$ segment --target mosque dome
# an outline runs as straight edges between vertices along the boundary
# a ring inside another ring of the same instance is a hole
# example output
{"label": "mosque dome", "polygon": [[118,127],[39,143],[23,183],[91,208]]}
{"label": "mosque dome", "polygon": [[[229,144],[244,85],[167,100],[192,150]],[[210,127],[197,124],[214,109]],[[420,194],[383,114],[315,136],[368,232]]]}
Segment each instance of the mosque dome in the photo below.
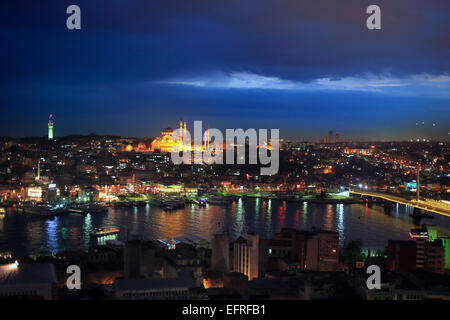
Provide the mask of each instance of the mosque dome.
{"label": "mosque dome", "polygon": [[174,132],[174,129],[173,129],[169,127],[165,128],[162,132],[162,134],[170,134]]}

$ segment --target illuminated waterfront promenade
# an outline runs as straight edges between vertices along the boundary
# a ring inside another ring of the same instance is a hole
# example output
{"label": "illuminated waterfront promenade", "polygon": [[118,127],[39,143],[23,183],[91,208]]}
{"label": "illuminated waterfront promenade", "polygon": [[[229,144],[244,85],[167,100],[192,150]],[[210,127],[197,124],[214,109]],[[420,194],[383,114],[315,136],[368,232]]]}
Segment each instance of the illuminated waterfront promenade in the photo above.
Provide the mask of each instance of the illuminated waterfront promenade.
{"label": "illuminated waterfront promenade", "polygon": [[395,202],[406,205],[432,212],[449,217],[450,217],[450,205],[434,200],[428,199],[424,200],[426,201],[409,200],[399,197],[391,195],[380,193],[367,191],[357,190],[351,190],[350,193],[358,195],[365,196],[375,197],[390,201]]}

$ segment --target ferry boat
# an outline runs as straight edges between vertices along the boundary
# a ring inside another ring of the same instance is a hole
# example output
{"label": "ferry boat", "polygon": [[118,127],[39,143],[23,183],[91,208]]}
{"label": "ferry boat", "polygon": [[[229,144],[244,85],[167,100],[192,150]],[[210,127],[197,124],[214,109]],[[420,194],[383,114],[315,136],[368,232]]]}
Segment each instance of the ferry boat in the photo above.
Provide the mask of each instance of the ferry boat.
{"label": "ferry boat", "polygon": [[168,211],[176,210],[177,209],[184,208],[185,206],[185,202],[181,200],[172,200],[170,201],[165,201],[164,203],[163,210]]}
{"label": "ferry boat", "polygon": [[62,205],[38,204],[34,205],[27,205],[22,207],[24,213],[36,216],[50,217],[65,213],[68,211],[66,207]]}
{"label": "ferry boat", "polygon": [[111,206],[118,207],[136,207],[148,205],[146,204],[149,202],[145,201],[119,201],[117,202],[111,203]]}
{"label": "ferry boat", "polygon": [[73,213],[87,214],[88,213],[97,213],[104,212],[108,211],[108,207],[98,204],[74,204],[69,207],[69,211]]}
{"label": "ferry boat", "polygon": [[104,236],[117,234],[120,232],[119,228],[112,226],[105,226],[107,227],[102,227],[96,228],[92,231],[90,232],[91,236],[101,237]]}
{"label": "ferry boat", "polygon": [[219,204],[217,205],[224,204],[228,204],[234,201],[236,197],[232,196],[224,195],[223,196],[217,195],[211,195],[207,201],[212,204]]}
{"label": "ferry boat", "polygon": [[411,229],[409,234],[411,239],[415,239],[413,240],[420,239],[424,239],[428,240],[428,233],[426,227],[422,226],[421,228],[415,228]]}
{"label": "ferry boat", "polygon": [[201,207],[205,207],[206,205],[206,200],[199,198],[197,198],[193,200],[193,203]]}
{"label": "ferry boat", "polygon": [[182,208],[184,208],[186,204],[185,200],[181,198],[156,198],[151,201],[151,205],[159,207],[166,211],[170,211]]}

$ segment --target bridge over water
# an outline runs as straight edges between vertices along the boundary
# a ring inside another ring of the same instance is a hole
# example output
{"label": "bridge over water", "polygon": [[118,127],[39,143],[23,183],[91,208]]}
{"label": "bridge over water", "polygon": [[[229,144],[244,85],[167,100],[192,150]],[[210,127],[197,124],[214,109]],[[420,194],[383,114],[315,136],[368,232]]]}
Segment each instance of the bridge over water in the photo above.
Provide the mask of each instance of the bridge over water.
{"label": "bridge over water", "polygon": [[350,193],[363,196],[367,196],[379,198],[389,201],[398,203],[414,207],[420,209],[435,213],[449,217],[450,217],[450,205],[439,201],[430,199],[420,200],[419,201],[415,200],[408,200],[401,197],[396,196],[387,194],[362,190],[350,190]]}

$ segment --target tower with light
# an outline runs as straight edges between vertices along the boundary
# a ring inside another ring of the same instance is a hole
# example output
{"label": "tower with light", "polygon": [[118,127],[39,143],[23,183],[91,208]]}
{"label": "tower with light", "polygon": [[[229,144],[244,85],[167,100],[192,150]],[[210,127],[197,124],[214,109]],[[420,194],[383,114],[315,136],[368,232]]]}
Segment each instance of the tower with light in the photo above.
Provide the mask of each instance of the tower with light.
{"label": "tower with light", "polygon": [[53,116],[51,113],[49,117],[48,128],[48,140],[53,140],[53,127],[54,123],[53,122]]}

